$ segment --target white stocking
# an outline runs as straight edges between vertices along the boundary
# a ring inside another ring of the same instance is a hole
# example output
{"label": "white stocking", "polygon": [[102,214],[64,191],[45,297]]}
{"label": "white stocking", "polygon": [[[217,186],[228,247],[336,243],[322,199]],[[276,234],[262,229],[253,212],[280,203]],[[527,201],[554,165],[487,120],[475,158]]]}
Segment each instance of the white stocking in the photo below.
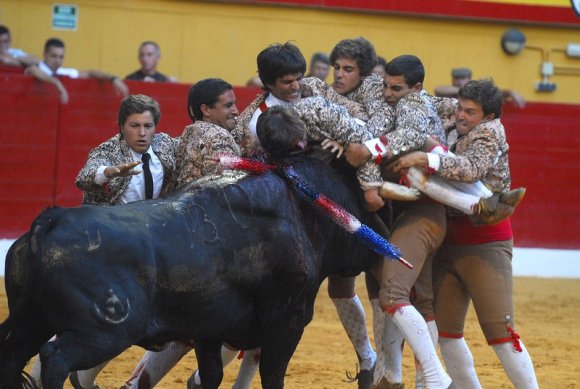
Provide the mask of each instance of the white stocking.
{"label": "white stocking", "polygon": [[411,348],[422,369],[423,382],[426,388],[433,389],[445,389],[449,387],[451,383],[451,378],[447,375],[439,359],[430,334],[428,326],[423,317],[413,306],[408,305],[396,309],[392,316],[394,322]]}
{"label": "white stocking", "polygon": [[384,312],[380,306],[379,298],[370,300],[373,311],[373,328],[375,336],[375,340],[377,356],[377,361],[374,376],[373,383],[377,385],[384,376],[386,382],[395,383],[402,383],[402,351],[403,337],[390,316]]}
{"label": "white stocking", "polygon": [[158,352],[146,351],[144,355],[134,370],[131,376],[126,382],[127,388],[139,388],[139,381],[145,372],[150,387],[157,385],[162,379],[179,361],[182,357],[192,350],[192,346],[179,342],[171,342],[165,349]]}
{"label": "white stocking", "polygon": [[342,324],[360,360],[360,370],[370,370],[376,362],[376,354],[371,345],[366,326],[366,316],[361,302],[357,295],[351,298],[334,298],[332,299]]}
{"label": "white stocking", "polygon": [[448,372],[457,388],[466,388],[481,389],[481,385],[479,381],[475,370],[473,357],[465,340],[462,336],[461,338],[439,338],[440,349]]}
{"label": "white stocking", "polygon": [[261,350],[259,349],[245,351],[240,368],[232,389],[250,389],[252,380],[258,370],[260,358]]}
{"label": "white stocking", "polygon": [[81,371],[77,371],[77,375],[79,383],[83,388],[88,389],[92,388],[96,386],[96,379],[98,375],[103,369],[110,361],[106,361],[95,367]]}
{"label": "white stocking", "polygon": [[522,349],[520,353],[513,348],[513,343],[505,343],[497,344],[492,346],[510,380],[516,389],[534,389],[539,388],[533,364],[530,356],[523,342],[520,339],[519,343]]}
{"label": "white stocking", "polygon": [[480,200],[480,196],[476,196],[459,190],[448,181],[435,175],[427,176],[419,169],[411,166],[405,176],[411,186],[426,194],[431,198],[446,205],[457,209],[469,215],[474,214],[474,210]]}
{"label": "white stocking", "polygon": [[[431,337],[435,349],[437,348],[438,340],[438,331],[437,326],[435,320],[430,320],[426,322],[428,327],[429,333]],[[415,389],[424,389],[423,382],[423,378],[421,373],[422,369],[417,359],[415,359],[416,374],[415,381]]]}

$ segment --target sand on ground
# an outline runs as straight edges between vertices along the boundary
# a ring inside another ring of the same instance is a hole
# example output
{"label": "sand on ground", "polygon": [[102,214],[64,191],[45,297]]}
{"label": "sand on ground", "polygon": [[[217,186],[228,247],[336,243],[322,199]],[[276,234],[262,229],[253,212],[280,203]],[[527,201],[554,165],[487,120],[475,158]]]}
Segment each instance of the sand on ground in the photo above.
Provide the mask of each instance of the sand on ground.
{"label": "sand on ground", "polygon": [[[514,281],[516,329],[531,354],[541,388],[580,388],[580,320],[580,279],[517,277]],[[325,282],[321,287],[316,301],[313,321],[308,325],[301,341],[289,364],[284,385],[289,389],[323,389],[356,388],[356,383],[346,383],[346,371],[355,372],[356,356],[338,318],[334,306],[328,297]],[[474,357],[477,372],[483,388],[508,388],[512,387],[491,347],[486,342],[479,328],[474,311],[470,309],[465,335]],[[98,380],[101,389],[118,389],[131,373],[144,351],[138,347],[132,347],[113,360],[99,375]],[[157,388],[166,389],[184,387],[188,377],[196,367],[195,355],[191,352],[161,381]],[[414,388],[414,363],[409,347],[404,347],[403,378],[407,388]],[[372,339],[372,315],[364,284],[364,277],[358,276],[357,281],[357,291],[365,307],[369,333]],[[220,388],[231,388],[241,361],[236,360],[224,369],[224,380]],[[8,313],[6,297],[2,283],[0,287],[0,320],[4,320]],[[260,388],[259,377],[255,377],[252,388]],[[67,382],[64,388],[72,388]]]}

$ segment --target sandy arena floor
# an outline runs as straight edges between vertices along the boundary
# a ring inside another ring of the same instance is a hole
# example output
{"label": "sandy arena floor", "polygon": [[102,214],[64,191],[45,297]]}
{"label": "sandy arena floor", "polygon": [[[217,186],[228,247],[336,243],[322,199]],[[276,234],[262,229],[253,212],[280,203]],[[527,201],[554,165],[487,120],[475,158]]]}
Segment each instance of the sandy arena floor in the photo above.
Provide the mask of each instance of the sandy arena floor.
{"label": "sandy arena floor", "polygon": [[[531,354],[541,388],[580,388],[580,325],[580,279],[557,279],[518,277],[515,282],[516,320],[517,330]],[[316,302],[314,319],[309,325],[289,365],[285,382],[288,389],[315,389],[356,388],[356,384],[346,384],[345,370],[355,371],[356,358],[349,341],[342,328],[333,305],[328,298],[325,283],[321,288]],[[484,388],[512,388],[491,348],[486,343],[472,310],[468,318],[466,337],[475,359],[477,372]],[[129,376],[144,350],[134,346],[119,356],[107,366],[97,379],[102,389],[118,389]],[[184,387],[187,379],[196,366],[195,356],[191,353],[185,357],[157,387],[164,389]],[[408,347],[406,347],[404,357],[404,381],[409,389],[414,387],[414,364]],[[371,312],[364,285],[364,277],[358,277],[357,290],[365,306],[369,331],[372,338]],[[226,368],[222,388],[230,388],[240,363],[236,361]],[[0,287],[0,321],[8,315],[3,283]],[[260,388],[259,377],[255,378],[253,388]]]}

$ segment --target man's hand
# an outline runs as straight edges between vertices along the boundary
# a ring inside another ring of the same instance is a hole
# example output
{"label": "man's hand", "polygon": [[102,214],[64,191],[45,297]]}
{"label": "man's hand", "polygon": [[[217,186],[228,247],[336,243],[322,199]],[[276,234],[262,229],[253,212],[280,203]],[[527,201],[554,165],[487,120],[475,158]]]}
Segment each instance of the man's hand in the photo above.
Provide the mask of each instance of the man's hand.
{"label": "man's hand", "polygon": [[402,156],[395,161],[389,164],[388,168],[392,167],[393,171],[397,173],[401,173],[405,171],[409,168],[415,166],[428,166],[428,160],[427,153],[419,151],[415,151]]}
{"label": "man's hand", "polygon": [[321,143],[321,145],[324,150],[328,150],[333,153],[337,153],[336,158],[339,159],[342,155],[344,151],[344,146],[333,140],[329,139],[324,139]]}
{"label": "man's hand", "polygon": [[69,97],[68,92],[62,83],[55,76],[54,80],[55,80],[54,84],[57,88],[59,92],[59,95],[61,103],[65,105],[69,102]]}
{"label": "man's hand", "polygon": [[127,163],[114,166],[110,166],[105,169],[103,173],[108,179],[116,177],[124,177],[136,175],[141,173],[141,170],[132,170],[132,169],[143,162],[140,161],[136,161]]}
{"label": "man's hand", "polygon": [[372,212],[376,212],[377,211],[385,205],[385,203],[383,199],[379,196],[379,188],[374,188],[364,192],[364,198],[367,205],[367,209]]}
{"label": "man's hand", "polygon": [[350,164],[354,167],[358,167],[362,165],[368,161],[372,157],[370,152],[365,145],[356,143],[349,143],[346,148],[344,153],[345,157]]}
{"label": "man's hand", "polygon": [[129,89],[127,85],[120,79],[119,78],[115,78],[112,80],[112,84],[118,95],[120,95],[124,98],[129,96]]}

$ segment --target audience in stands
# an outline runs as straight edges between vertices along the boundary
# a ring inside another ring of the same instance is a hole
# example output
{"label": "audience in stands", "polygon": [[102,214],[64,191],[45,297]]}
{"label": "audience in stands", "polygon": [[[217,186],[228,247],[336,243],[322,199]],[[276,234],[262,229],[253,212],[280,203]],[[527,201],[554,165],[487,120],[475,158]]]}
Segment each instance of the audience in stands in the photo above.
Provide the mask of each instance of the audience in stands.
{"label": "audience in stands", "polygon": [[387,62],[385,58],[381,56],[377,56],[377,63],[373,69],[373,73],[375,73],[379,75],[384,78],[386,74]]}
{"label": "audience in stands", "polygon": [[69,68],[61,67],[64,61],[65,49],[65,45],[63,41],[57,38],[50,38],[45,43],[43,54],[43,60],[37,64],[29,66],[26,70],[26,73],[33,76],[39,80],[53,84],[58,89],[62,103],[66,104],[69,99],[68,92],[58,77],[67,76],[71,78],[92,78],[102,80],[110,81],[118,94],[124,97],[129,96],[129,90],[125,83],[116,76],[109,73],[98,70],[80,70],[73,68]]}
{"label": "audience in stands", "polygon": [[160,47],[155,41],[145,41],[139,46],[138,57],[141,67],[136,71],[130,74],[125,77],[126,80],[135,80],[149,82],[177,82],[176,78],[167,76],[164,74],[157,71],[157,68],[161,55]]}
{"label": "audience in stands", "polygon": [[[453,68],[451,72],[452,81],[452,85],[441,86],[435,87],[435,95],[439,97],[450,97],[457,98],[459,89],[472,79],[472,72],[470,68],[461,67],[459,68]],[[525,100],[520,94],[512,90],[506,89],[501,89],[502,95],[505,100],[510,102],[520,108],[525,107]]]}
{"label": "audience in stands", "polygon": [[324,82],[330,70],[329,58],[327,54],[320,52],[315,52],[312,56],[310,61],[308,73],[307,73],[306,77],[314,77],[318,78]]}
{"label": "audience in stands", "polygon": [[245,85],[247,87],[254,88],[258,88],[263,89],[264,87],[264,86],[259,76],[254,76],[247,81]]}
{"label": "audience in stands", "polygon": [[17,66],[26,67],[39,62],[39,59],[32,55],[26,53],[23,50],[11,47],[12,40],[10,30],[5,25],[0,25],[0,65]]}

